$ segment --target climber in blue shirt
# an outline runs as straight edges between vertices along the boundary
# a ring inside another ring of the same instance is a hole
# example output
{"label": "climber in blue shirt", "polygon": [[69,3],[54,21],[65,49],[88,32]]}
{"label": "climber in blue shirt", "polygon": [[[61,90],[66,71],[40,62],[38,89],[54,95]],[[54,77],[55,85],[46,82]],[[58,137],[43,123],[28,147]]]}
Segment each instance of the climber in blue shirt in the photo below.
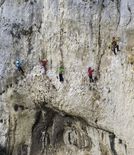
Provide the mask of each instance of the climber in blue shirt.
{"label": "climber in blue shirt", "polygon": [[22,73],[24,76],[24,72],[22,68],[22,64],[21,64],[20,60],[17,59],[15,64],[18,71]]}

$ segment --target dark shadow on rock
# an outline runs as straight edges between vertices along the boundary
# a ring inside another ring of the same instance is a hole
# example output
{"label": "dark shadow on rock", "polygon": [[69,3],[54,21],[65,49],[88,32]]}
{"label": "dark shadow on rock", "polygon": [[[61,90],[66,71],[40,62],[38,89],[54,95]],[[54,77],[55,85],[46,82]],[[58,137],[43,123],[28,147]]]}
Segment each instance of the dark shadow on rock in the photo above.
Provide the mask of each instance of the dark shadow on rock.
{"label": "dark shadow on rock", "polygon": [[63,138],[64,124],[64,118],[61,116],[57,114],[54,119],[52,128],[52,132],[51,143],[53,146],[59,142],[61,142]]}
{"label": "dark shadow on rock", "polygon": [[22,144],[18,147],[17,154],[18,155],[27,155],[28,153],[28,145]]}
{"label": "dark shadow on rock", "polygon": [[117,153],[115,149],[115,135],[114,134],[110,134],[109,136],[110,142],[111,150],[113,154],[113,155],[117,155]]}
{"label": "dark shadow on rock", "polygon": [[[32,143],[30,155],[39,155],[43,154],[46,150],[48,153],[49,154],[53,154],[54,152],[67,144],[73,145],[79,149],[81,149],[90,150],[92,146],[92,141],[90,137],[88,137],[86,129],[86,125],[85,122],[80,119],[79,118],[67,115],[64,113],[55,109],[52,109],[47,107],[43,107],[42,110],[38,111],[36,114],[35,124],[33,125],[32,134]],[[81,122],[81,129],[77,129],[77,126],[78,122]],[[65,139],[64,134],[66,136],[67,136],[65,141],[64,137]]]}
{"label": "dark shadow on rock", "polygon": [[0,145],[0,155],[7,155],[7,153],[6,148],[5,148]]}
{"label": "dark shadow on rock", "polygon": [[43,148],[46,146],[44,145],[49,145],[50,143],[50,137],[48,133],[48,129],[51,125],[52,127],[53,121],[53,117],[55,116],[55,112],[49,109],[49,108],[45,111],[38,111],[36,115],[36,120],[34,126],[33,124],[32,135],[32,142],[31,151],[31,155],[35,155],[40,153]]}

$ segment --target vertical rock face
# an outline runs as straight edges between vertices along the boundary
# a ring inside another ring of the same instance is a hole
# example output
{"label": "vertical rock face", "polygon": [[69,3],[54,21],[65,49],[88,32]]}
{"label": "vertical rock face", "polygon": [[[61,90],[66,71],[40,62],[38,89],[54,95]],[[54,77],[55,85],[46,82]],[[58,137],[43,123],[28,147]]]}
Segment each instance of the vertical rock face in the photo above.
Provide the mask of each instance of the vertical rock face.
{"label": "vertical rock face", "polygon": [[[0,0],[0,90],[0,155],[61,155],[65,154],[70,155],[134,155],[134,123],[133,119],[134,115],[134,99],[133,95],[134,85],[133,86],[134,79],[133,75],[134,69],[134,28],[134,0],[37,0]],[[112,36],[118,40],[120,50],[115,56],[110,47]],[[39,59],[48,58],[48,67],[47,74],[43,76],[41,66],[40,68]],[[64,79],[64,83],[59,82],[57,70],[61,62],[65,68]],[[23,76],[16,70],[15,61],[19,58],[22,62],[22,66],[25,72],[25,76]],[[95,83],[90,83],[87,74],[87,70],[90,65],[94,70]]]}

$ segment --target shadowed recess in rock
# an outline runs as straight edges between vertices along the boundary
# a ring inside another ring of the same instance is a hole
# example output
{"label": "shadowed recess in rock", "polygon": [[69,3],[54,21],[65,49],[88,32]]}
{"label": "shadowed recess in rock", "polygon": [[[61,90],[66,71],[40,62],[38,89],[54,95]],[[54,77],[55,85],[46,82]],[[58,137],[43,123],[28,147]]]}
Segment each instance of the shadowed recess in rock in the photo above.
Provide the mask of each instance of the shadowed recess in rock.
{"label": "shadowed recess in rock", "polygon": [[5,148],[0,145],[0,155],[7,155],[7,153],[6,148]]}
{"label": "shadowed recess in rock", "polygon": [[[88,125],[83,119],[71,116],[69,116],[64,113],[64,114],[49,108],[43,107],[45,108],[41,110],[43,111],[38,111],[36,114],[36,120],[32,130],[32,138],[31,155],[38,155],[43,153],[44,155],[51,154],[55,154],[55,148],[57,151],[60,150],[66,146],[72,146],[80,150],[90,151],[92,149],[93,145],[92,138],[88,135],[88,131],[87,127]],[[112,133],[108,133],[110,140],[111,152],[115,155],[117,155],[114,145],[114,138]],[[105,147],[104,143],[103,145],[103,140],[104,138],[102,136],[102,141],[100,144],[100,149],[103,155],[103,153],[107,154],[107,152],[110,152],[110,149]],[[101,131],[104,136],[103,132],[107,132],[105,131]]]}
{"label": "shadowed recess in rock", "polygon": [[113,154],[114,155],[118,155],[115,149],[115,135],[114,134],[110,134],[109,136],[111,149]]}

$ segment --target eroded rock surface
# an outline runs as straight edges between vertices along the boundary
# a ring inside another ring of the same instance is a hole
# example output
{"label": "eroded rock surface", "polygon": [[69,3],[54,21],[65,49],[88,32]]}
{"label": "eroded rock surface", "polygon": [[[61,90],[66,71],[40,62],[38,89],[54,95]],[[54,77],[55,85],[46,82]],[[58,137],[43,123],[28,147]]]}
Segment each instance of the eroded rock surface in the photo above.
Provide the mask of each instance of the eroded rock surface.
{"label": "eroded rock surface", "polygon": [[[0,7],[0,80],[0,154],[19,155],[120,155],[134,155],[134,123],[133,119],[134,115],[134,99],[133,95],[134,87],[133,83],[134,79],[133,75],[134,69],[134,28],[134,0],[44,0],[0,0]],[[109,47],[113,36],[115,36],[119,41],[120,52],[115,56]],[[57,69],[60,64],[61,60],[65,68],[64,83],[60,83],[58,77]],[[48,58],[48,68],[47,75],[42,75],[42,70],[38,61],[43,58]],[[18,57],[22,60],[23,68],[26,76],[22,76],[15,68],[15,61]],[[88,65],[95,69],[94,76],[97,79],[95,83],[90,83],[87,74]]]}

